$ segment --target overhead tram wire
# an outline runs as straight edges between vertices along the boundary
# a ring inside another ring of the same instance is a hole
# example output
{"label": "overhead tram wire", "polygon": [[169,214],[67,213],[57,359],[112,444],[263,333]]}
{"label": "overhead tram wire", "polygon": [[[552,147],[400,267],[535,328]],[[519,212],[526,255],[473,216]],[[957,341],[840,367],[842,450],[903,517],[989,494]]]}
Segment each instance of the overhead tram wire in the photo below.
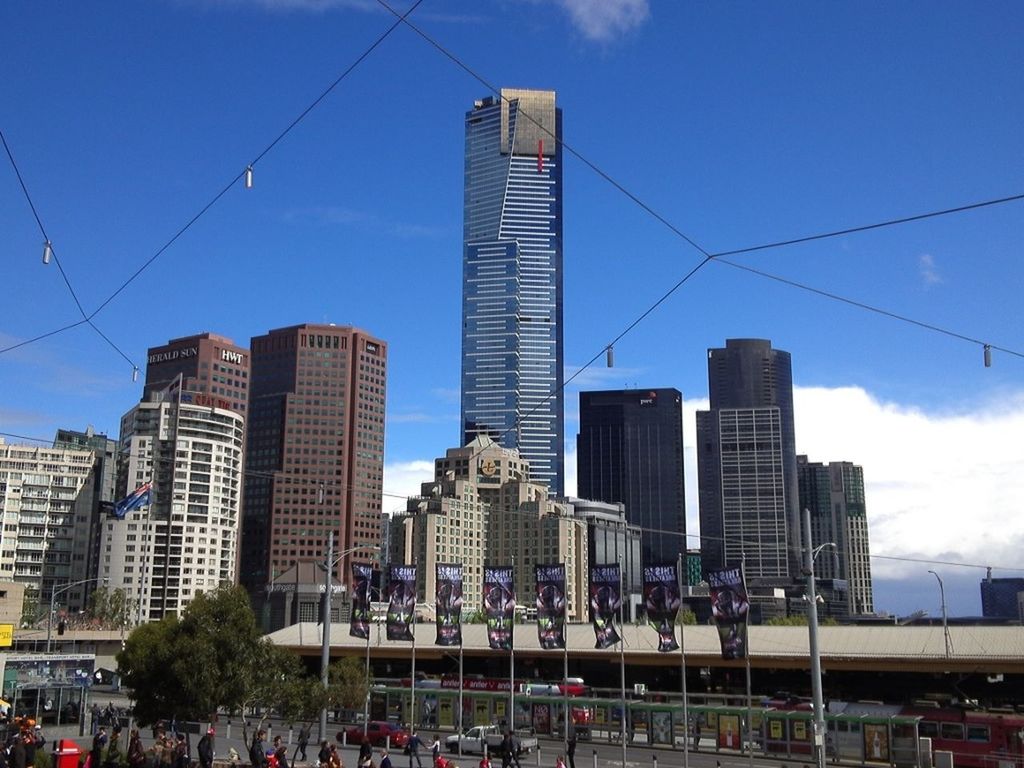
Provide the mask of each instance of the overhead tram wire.
{"label": "overhead tram wire", "polygon": [[[650,314],[710,261],[715,261],[722,256],[780,247],[913,222],[930,218],[973,210],[994,205],[1024,200],[1024,194],[1004,197],[855,227],[719,253],[711,253],[639,197],[585,156],[553,133],[537,119],[524,110],[520,110],[521,115],[639,207],[705,257],[618,335],[557,388],[552,391],[512,426],[500,433],[499,439],[519,429],[523,421],[531,416],[587,369]],[[377,0],[378,4],[395,16],[430,45],[478,82],[505,102],[511,101],[500,94],[502,90],[486,79],[430,35],[404,17],[384,0]],[[920,327],[939,331],[993,349],[1008,350],[921,322],[911,321],[906,318],[822,291],[815,291],[822,295],[901,320],[912,322]],[[1010,353],[1024,357],[1020,352]]]}
{"label": "overhead tram wire", "polygon": [[[282,479],[294,485],[307,485],[315,488],[321,486],[339,491],[361,490],[357,487],[329,480],[322,480],[304,475],[281,472],[245,469],[240,472],[243,477],[262,479]],[[1024,567],[1015,567],[889,555],[869,553],[868,558],[875,559],[911,563],[982,569],[991,567],[996,570],[1014,572],[1024,572]],[[746,545],[753,547],[756,542],[733,538],[704,536],[694,533],[681,533],[677,530],[642,526],[638,526],[642,532],[657,534],[663,536],[673,536],[736,544],[741,546]],[[0,436],[45,444],[45,447],[52,448],[53,440],[0,431]],[[417,497],[381,490],[382,497],[404,500]],[[536,511],[510,510],[504,514],[521,515],[530,519],[536,519]],[[791,546],[787,548],[795,553],[801,551],[798,546]],[[172,459],[160,459],[161,462],[170,462]]]}
{"label": "overhead tram wire", "polygon": [[833,292],[821,289],[750,266],[715,256],[715,262],[802,290],[892,319],[964,341],[1019,357],[1024,359],[1024,353],[975,338],[926,322],[922,321],[837,294]]}
{"label": "overhead tram wire", "polygon": [[[419,7],[424,0],[416,0],[404,14],[400,14],[398,19],[381,34],[326,88],[266,146],[256,156],[244,169],[237,174],[221,189],[128,278],[90,313],[86,314],[79,303],[84,321],[92,325],[91,320],[117,297],[214,206],[240,180],[260,161],[270,152],[379,46]],[[1,354],[63,332],[83,323],[68,325],[1,349]]]}
{"label": "overhead tram wire", "polygon": [[[337,490],[356,490],[360,488],[331,480],[321,480],[305,475],[250,469],[245,469],[240,473],[245,477],[252,477],[260,479],[272,479],[281,478],[295,485],[305,484],[314,487],[323,486]],[[868,553],[868,558],[874,560],[890,560],[894,562],[905,562],[930,565],[947,565],[951,567],[972,568],[992,568],[996,570],[1019,571],[1024,572],[1024,567],[963,562],[952,560],[934,560],[926,558]],[[647,534],[681,537],[685,539],[700,539],[708,541],[731,543],[740,545],[747,544],[753,547],[756,542],[723,537],[710,537],[697,534],[681,534],[677,529],[648,527],[640,525],[640,529]],[[0,437],[12,437],[16,439],[46,443],[45,447],[52,447],[54,440],[0,431]],[[417,498],[381,490],[381,496],[391,499],[407,500]],[[510,514],[536,519],[538,513],[515,510]],[[801,548],[795,546],[787,548],[798,553]],[[163,463],[171,459],[161,459]]]}
{"label": "overhead tram wire", "polygon": [[[108,337],[99,328],[92,320],[92,316],[87,314],[65,270],[48,234],[16,160],[4,133],[0,128],[0,139],[16,176],[23,194],[30,208],[38,228],[43,237],[46,248],[56,265],[66,287],[83,319],[83,320],[38,337],[32,341],[47,337],[82,324],[87,324],[113,349],[132,366],[133,371],[137,371],[137,365]],[[26,341],[9,348],[16,348],[32,342]]]}
{"label": "overhead tram wire", "polygon": [[[1024,194],[1018,194],[862,225],[741,248],[711,253],[591,160],[553,133],[537,119],[524,110],[520,110],[520,114],[546,135],[633,202],[645,212],[706,257],[693,271],[700,270],[708,261],[715,260],[739,269],[745,269],[768,279],[787,282],[785,279],[726,260],[722,257],[778,248],[915,222],[1024,200]],[[852,300],[837,294],[794,282],[789,282],[792,286],[817,293],[822,296],[959,339],[1023,358],[1024,353],[997,346],[965,335]],[[473,69],[439,42],[410,21],[403,20],[408,27],[453,63],[504,101],[511,102],[501,95],[501,90]],[[663,302],[691,276],[692,271],[654,304],[651,311]],[[384,0],[376,1],[396,17],[400,14]],[[620,338],[649,314],[650,309],[615,340]],[[614,345],[614,340],[601,351]]]}

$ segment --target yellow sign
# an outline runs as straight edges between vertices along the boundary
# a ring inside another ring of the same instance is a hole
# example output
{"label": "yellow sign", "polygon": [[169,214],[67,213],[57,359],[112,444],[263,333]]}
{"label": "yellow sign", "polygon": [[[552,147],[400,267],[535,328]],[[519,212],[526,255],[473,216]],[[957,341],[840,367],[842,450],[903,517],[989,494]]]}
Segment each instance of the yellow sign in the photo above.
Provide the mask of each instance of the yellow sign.
{"label": "yellow sign", "polygon": [[0,647],[11,647],[13,643],[13,636],[14,624],[0,624]]}

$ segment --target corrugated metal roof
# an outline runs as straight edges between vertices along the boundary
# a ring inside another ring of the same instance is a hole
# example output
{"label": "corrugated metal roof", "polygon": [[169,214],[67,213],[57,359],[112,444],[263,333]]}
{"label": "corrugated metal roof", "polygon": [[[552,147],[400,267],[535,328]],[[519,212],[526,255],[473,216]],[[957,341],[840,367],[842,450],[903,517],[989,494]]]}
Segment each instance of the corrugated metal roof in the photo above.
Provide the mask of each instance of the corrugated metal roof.
{"label": "corrugated metal roof", "polygon": [[[1024,626],[949,626],[952,652],[948,660],[942,626],[826,626],[819,629],[819,645],[823,666],[873,669],[885,665],[938,668],[998,669],[1005,672],[1024,671]],[[808,627],[751,626],[748,631],[752,666],[801,666],[809,663]],[[657,632],[645,625],[628,625],[621,628],[627,660],[633,663],[663,663],[680,653],[659,654]],[[715,626],[686,626],[683,639],[687,656],[695,663],[736,665],[743,662],[721,662],[719,639]],[[567,627],[569,650],[574,657],[617,660],[620,649],[596,650],[591,624],[572,624]],[[285,628],[269,636],[276,644],[302,651],[320,649],[321,636],[318,624],[306,623]],[[516,655],[548,656],[562,652],[540,650],[534,624],[522,624],[515,627]],[[381,655],[406,656],[412,643],[385,640],[383,626],[379,633],[371,627],[370,649]],[[463,625],[464,651],[469,654],[489,653],[484,624]],[[349,636],[349,624],[332,624],[332,648],[365,650],[366,641]],[[444,651],[435,645],[435,627],[431,622],[416,625],[418,654]]]}

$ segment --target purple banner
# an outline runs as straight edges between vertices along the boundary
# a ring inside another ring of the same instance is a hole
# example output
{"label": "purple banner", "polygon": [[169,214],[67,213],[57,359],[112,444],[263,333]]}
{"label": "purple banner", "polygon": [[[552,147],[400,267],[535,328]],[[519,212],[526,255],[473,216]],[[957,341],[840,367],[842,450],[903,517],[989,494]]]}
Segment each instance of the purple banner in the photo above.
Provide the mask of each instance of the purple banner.
{"label": "purple banner", "polygon": [[386,632],[388,640],[414,640],[411,627],[415,610],[416,590],[416,565],[389,565],[389,577],[387,591],[389,604],[386,619]]}
{"label": "purple banner", "polygon": [[596,638],[596,648],[603,649],[619,643],[621,639],[615,627],[615,619],[621,607],[620,580],[620,566],[616,564],[594,565],[590,572],[589,600],[592,621]]}
{"label": "purple banner", "polygon": [[747,622],[749,611],[749,601],[741,568],[728,568],[707,573],[713,615],[719,634],[723,659],[741,659],[747,656]]}
{"label": "purple banner", "polygon": [[372,574],[372,569],[370,565],[359,563],[353,563],[351,567],[353,587],[352,602],[352,612],[350,626],[350,635],[358,638],[367,639],[369,635],[370,601],[370,589]]}
{"label": "purple banner", "polygon": [[460,624],[463,601],[463,566],[459,564],[437,564],[435,593],[436,605],[436,645],[447,646],[457,646],[462,644],[461,624]]}
{"label": "purple banner", "polygon": [[674,635],[674,627],[679,608],[681,603],[677,578],[676,564],[662,564],[643,567],[643,589],[645,610],[648,622],[658,632],[659,642],[658,652],[669,652],[679,648]]}
{"label": "purple banner", "polygon": [[539,642],[542,649],[564,649],[566,645],[565,627],[567,606],[565,594],[566,584],[566,570],[564,564],[535,565],[536,594],[536,604]]}
{"label": "purple banner", "polygon": [[516,599],[514,585],[513,568],[509,566],[484,566],[483,607],[487,625],[487,634],[490,647],[495,650],[511,650],[512,646]]}

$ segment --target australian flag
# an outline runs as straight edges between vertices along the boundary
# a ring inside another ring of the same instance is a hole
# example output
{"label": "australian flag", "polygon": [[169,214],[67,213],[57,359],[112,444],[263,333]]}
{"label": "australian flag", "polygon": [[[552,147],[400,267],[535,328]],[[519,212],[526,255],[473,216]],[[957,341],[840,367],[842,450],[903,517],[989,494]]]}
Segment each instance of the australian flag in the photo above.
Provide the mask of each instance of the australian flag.
{"label": "australian flag", "polygon": [[124,519],[128,513],[151,503],[151,482],[146,482],[126,497],[115,504],[113,510],[113,516],[117,519]]}

